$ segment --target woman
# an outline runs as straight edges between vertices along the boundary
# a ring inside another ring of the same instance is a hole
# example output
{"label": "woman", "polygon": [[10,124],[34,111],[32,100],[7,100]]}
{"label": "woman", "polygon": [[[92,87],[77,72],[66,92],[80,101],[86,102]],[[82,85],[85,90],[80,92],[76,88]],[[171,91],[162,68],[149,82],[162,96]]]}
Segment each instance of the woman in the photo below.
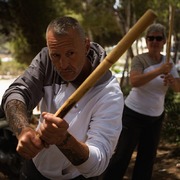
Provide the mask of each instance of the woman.
{"label": "woman", "polygon": [[128,96],[125,100],[125,105],[123,115],[123,127],[115,153],[109,166],[105,174],[105,179],[121,180],[123,177],[129,164],[132,154],[137,146],[137,155],[132,177],[133,180],[150,180],[152,175],[153,166],[159,141],[161,128],[164,117],[164,101],[166,93],[169,87],[178,92],[180,91],[180,79],[177,71],[172,62],[166,62],[166,57],[161,54],[161,50],[166,42],[165,29],[161,24],[153,24],[146,30],[146,40],[148,52],[136,56],[132,61],[132,65],[130,75],[130,79],[132,88]]}

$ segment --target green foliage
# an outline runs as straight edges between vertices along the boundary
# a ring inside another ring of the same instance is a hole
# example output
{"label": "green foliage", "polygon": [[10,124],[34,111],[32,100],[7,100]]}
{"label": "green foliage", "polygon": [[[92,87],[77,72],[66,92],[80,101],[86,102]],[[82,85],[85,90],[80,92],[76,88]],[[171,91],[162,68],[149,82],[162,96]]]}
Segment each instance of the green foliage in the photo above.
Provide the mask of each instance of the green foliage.
{"label": "green foliage", "polygon": [[[179,12],[180,4],[179,0],[170,0],[166,1],[152,0],[145,1],[139,0],[134,1],[130,0],[121,0],[119,8],[115,10],[113,7],[115,0],[105,0],[101,1],[97,0],[90,1],[88,0],[84,1],[78,0],[35,0],[7,0],[9,1],[0,0],[0,32],[5,35],[10,39],[14,49],[13,54],[18,61],[24,63],[29,64],[34,56],[39,52],[42,47],[46,45],[45,38],[45,31],[47,26],[51,19],[58,16],[69,15],[77,18],[83,25],[91,40],[98,42],[103,46],[108,46],[117,44],[122,37],[144,13],[147,9],[151,8],[157,13],[158,17],[156,21],[166,25],[168,31],[168,16],[169,4],[173,4],[176,6],[175,23],[174,28],[175,34],[178,34],[180,13]],[[178,42],[179,36],[175,35]]]}
{"label": "green foliage", "polygon": [[25,69],[26,69],[27,65],[19,63],[18,62],[13,60],[14,61],[2,62],[2,63],[0,67],[0,75],[2,76],[6,76],[6,75],[10,76],[14,76],[16,77],[21,74],[22,74]]}
{"label": "green foliage", "polygon": [[162,136],[166,141],[180,143],[180,95],[179,93],[175,93],[171,90],[169,90],[166,96],[165,103],[165,110],[166,114],[164,124],[163,122]]}
{"label": "green foliage", "polygon": [[20,63],[24,63],[29,64],[34,56],[46,45],[45,38],[45,34],[46,28],[51,19],[57,16],[54,5],[51,0],[35,0],[37,1],[29,0],[11,0],[7,1],[4,1],[3,5],[5,10],[0,15],[4,17],[4,21],[2,21],[3,28],[3,32],[6,32],[11,40],[12,46],[13,47],[14,47],[13,55]]}
{"label": "green foliage", "polygon": [[121,89],[123,93],[124,98],[126,98],[128,95],[131,89],[131,86],[129,85],[125,86],[124,85]]}
{"label": "green foliage", "polygon": [[88,1],[84,1],[76,0],[78,1],[70,0],[66,0],[68,1],[64,1],[66,9],[65,12],[67,13],[64,15],[70,15],[77,18],[81,23],[90,39],[99,43],[103,46],[108,46],[116,44],[121,38],[121,33],[116,20],[115,17],[113,8],[114,0],[99,1],[99,0]]}

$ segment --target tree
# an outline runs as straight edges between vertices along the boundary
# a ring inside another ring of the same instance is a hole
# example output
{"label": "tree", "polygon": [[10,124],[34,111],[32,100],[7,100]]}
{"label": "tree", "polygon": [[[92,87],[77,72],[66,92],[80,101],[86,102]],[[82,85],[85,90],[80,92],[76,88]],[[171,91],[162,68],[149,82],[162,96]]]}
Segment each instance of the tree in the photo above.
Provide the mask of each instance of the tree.
{"label": "tree", "polygon": [[12,44],[12,51],[15,58],[20,62],[24,63],[29,64],[34,56],[45,44],[45,30],[47,25],[51,19],[57,16],[68,15],[75,17],[81,22],[92,41],[93,40],[99,42],[103,46],[107,45],[111,45],[117,43],[120,38],[120,34],[119,29],[115,20],[113,17],[113,10],[112,6],[115,0],[109,0],[100,2],[99,0],[94,0],[92,1],[88,0],[84,1],[76,0],[78,1],[70,0],[63,1],[61,0],[25,0],[0,0],[0,9],[2,13],[0,15],[0,22],[3,26],[0,26],[0,31],[11,40]]}
{"label": "tree", "polygon": [[[134,1],[132,0],[120,0],[118,5],[118,0],[82,0],[42,0],[0,0],[0,32],[5,36],[4,40],[12,41],[13,53],[18,61],[29,64],[34,56],[45,45],[45,30],[50,20],[57,16],[68,15],[77,18],[82,24],[91,40],[99,43],[103,46],[111,46],[117,44],[120,40],[144,13],[147,9],[151,8],[157,13],[158,17],[156,21],[161,23],[168,27],[168,7],[170,3],[174,3],[176,6],[176,17],[179,17],[178,9],[180,6],[179,0],[159,1],[161,0],[149,0],[145,1],[139,0]],[[178,18],[175,19],[174,32],[175,42],[179,41],[179,32],[178,34],[179,27]],[[129,57],[133,58],[133,52],[131,48],[129,50]],[[175,50],[179,47],[176,43]]]}
{"label": "tree", "polygon": [[0,14],[1,24],[0,30],[4,35],[8,36],[8,40],[10,40],[12,45],[12,52],[16,60],[22,63],[29,64],[33,58],[42,47],[46,45],[45,38],[45,33],[46,27],[52,18],[53,18],[57,15],[54,6],[53,1],[47,0],[35,0],[37,1],[29,0],[1,0],[0,3],[0,8],[2,13]]}
{"label": "tree", "polygon": [[88,35],[91,40],[99,43],[103,46],[108,46],[113,45],[117,43],[121,37],[121,33],[116,21],[114,17],[114,13],[113,8],[114,0],[105,0],[101,1],[97,0],[85,0],[83,1],[79,0],[73,1],[75,0],[67,0],[65,1],[64,1],[66,9],[65,14],[65,15],[69,15],[74,17],[78,19],[81,23]]}

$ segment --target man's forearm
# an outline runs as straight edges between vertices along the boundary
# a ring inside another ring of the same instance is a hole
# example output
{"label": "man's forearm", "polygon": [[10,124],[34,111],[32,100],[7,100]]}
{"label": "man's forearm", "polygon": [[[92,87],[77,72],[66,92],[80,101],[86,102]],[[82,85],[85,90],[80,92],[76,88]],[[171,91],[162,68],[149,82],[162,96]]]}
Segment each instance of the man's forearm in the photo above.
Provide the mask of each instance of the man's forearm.
{"label": "man's forearm", "polygon": [[56,146],[61,150],[61,151],[69,160],[72,164],[76,166],[81,164],[85,162],[88,159],[89,155],[89,149],[86,144],[79,142],[70,134],[68,132],[67,135],[63,142],[59,145]]}
{"label": "man's forearm", "polygon": [[26,105],[22,102],[18,100],[12,100],[7,103],[5,112],[6,116],[8,122],[10,127],[15,135],[18,136],[21,132],[22,128],[29,126],[28,119],[27,110]]}

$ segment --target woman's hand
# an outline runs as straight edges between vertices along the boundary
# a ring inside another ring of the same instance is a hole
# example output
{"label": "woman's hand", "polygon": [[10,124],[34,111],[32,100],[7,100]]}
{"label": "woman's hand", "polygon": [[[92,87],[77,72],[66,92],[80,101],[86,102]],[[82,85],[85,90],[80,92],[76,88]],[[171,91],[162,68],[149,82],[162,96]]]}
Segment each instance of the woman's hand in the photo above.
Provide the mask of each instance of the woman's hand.
{"label": "woman's hand", "polygon": [[167,73],[169,74],[165,74],[163,78],[165,79],[163,81],[165,86],[173,86],[175,82],[175,79],[174,78],[171,74]]}
{"label": "woman's hand", "polygon": [[161,74],[167,74],[171,71],[172,67],[172,63],[166,63],[162,64],[159,68],[160,75]]}

